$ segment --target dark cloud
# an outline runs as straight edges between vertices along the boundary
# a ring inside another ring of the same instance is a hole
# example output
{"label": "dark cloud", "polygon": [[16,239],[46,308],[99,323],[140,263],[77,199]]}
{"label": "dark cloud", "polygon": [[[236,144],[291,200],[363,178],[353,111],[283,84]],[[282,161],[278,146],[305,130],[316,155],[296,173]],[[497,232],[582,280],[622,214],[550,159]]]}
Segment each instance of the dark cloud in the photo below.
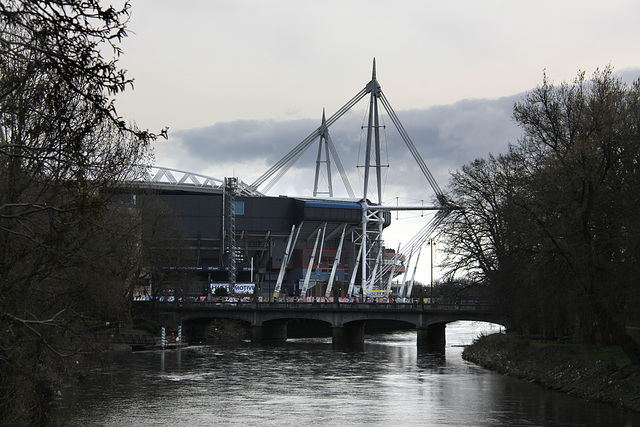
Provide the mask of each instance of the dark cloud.
{"label": "dark cloud", "polygon": [[258,157],[263,157],[269,164],[274,163],[285,153],[293,147],[292,142],[303,138],[313,130],[320,122],[308,119],[281,122],[270,120],[259,121],[251,120],[243,120],[219,123],[206,127],[194,129],[176,131],[173,136],[180,140],[181,144],[188,154],[195,156],[205,156],[221,162],[237,161],[239,155],[248,154]]}
{"label": "dark cloud", "polygon": [[[522,95],[497,99],[470,99],[451,104],[419,110],[395,111],[398,117],[441,188],[446,186],[450,172],[479,157],[506,152],[509,143],[515,143],[521,132],[511,120],[513,105]],[[317,120],[309,119],[286,121],[232,121],[201,128],[177,131],[172,135],[174,147],[172,151],[179,157],[181,164],[175,168],[197,172],[211,170],[214,165],[233,165],[234,173],[245,181],[250,182],[274,164],[316,129],[320,122],[320,116]],[[385,171],[385,188],[404,189],[407,194],[415,193],[412,187],[419,187],[421,198],[426,181],[389,117],[384,114],[382,132],[385,142],[382,163],[390,165]],[[357,195],[361,194],[360,186],[366,138],[364,111],[356,110],[345,115],[328,130]],[[304,195],[312,191],[318,143],[316,140],[281,181],[292,177],[296,181],[282,186],[299,188]],[[243,165],[256,163],[259,159],[267,166],[261,171],[243,169]],[[334,165],[333,181],[337,191],[341,185]],[[231,175],[231,171],[220,169],[220,174],[213,174],[218,178]]]}

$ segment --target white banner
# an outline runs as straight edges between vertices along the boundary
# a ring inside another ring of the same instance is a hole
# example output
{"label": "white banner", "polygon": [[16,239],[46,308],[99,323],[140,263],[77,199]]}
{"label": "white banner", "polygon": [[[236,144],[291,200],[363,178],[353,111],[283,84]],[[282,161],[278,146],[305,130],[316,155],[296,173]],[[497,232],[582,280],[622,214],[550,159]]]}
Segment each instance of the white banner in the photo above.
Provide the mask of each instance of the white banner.
{"label": "white banner", "polygon": [[[253,294],[255,286],[255,284],[236,284],[234,288],[234,294]],[[229,285],[226,283],[211,283],[211,293],[214,293],[217,288],[225,288],[229,293]]]}

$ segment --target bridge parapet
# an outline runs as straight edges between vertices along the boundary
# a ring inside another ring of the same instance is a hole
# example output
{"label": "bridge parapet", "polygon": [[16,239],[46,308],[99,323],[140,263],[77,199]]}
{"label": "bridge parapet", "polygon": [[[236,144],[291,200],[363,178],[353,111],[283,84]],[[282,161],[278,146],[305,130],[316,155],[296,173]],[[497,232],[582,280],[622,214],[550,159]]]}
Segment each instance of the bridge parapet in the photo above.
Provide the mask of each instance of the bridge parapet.
{"label": "bridge parapet", "polygon": [[263,311],[306,311],[310,310],[333,311],[405,311],[438,312],[442,313],[451,312],[478,312],[487,313],[495,311],[490,305],[484,304],[439,304],[417,303],[371,303],[319,302],[225,302],[163,302],[159,304],[163,310],[182,311],[222,310],[227,311],[252,311],[256,310]]}

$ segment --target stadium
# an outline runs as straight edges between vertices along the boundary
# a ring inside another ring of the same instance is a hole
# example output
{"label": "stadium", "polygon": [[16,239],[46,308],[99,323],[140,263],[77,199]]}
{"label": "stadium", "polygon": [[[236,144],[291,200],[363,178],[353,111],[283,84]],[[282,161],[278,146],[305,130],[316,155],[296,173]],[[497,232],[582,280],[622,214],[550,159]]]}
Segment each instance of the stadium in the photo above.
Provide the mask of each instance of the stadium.
{"label": "stadium", "polygon": [[[410,296],[414,277],[408,273],[412,258],[416,265],[421,248],[428,242],[445,214],[439,207],[419,206],[385,206],[382,201],[381,178],[382,166],[379,105],[383,107],[438,199],[443,200],[440,189],[383,93],[376,79],[374,59],[372,79],[360,92],[328,119],[323,115],[320,126],[252,184],[248,184],[236,177],[220,179],[184,171],[158,167],[145,168],[135,184],[135,190],[123,200],[132,206],[156,199],[164,207],[180,235],[174,236],[173,246],[182,248],[191,255],[166,261],[160,267],[166,273],[163,286],[141,285],[136,298],[210,298],[221,286],[235,296],[248,296],[264,299],[300,298],[304,300],[318,298],[405,298]],[[355,195],[329,133],[329,127],[368,94],[370,98],[366,131],[366,146],[362,195]],[[313,197],[271,196],[265,194],[304,152],[318,143]],[[384,246],[383,232],[391,223],[391,211],[434,210],[433,218],[402,248],[395,250]],[[333,198],[332,165],[339,172],[348,194],[346,198]],[[318,178],[322,170],[328,177],[328,188],[320,189]],[[182,281],[180,287],[170,281],[172,275]]]}

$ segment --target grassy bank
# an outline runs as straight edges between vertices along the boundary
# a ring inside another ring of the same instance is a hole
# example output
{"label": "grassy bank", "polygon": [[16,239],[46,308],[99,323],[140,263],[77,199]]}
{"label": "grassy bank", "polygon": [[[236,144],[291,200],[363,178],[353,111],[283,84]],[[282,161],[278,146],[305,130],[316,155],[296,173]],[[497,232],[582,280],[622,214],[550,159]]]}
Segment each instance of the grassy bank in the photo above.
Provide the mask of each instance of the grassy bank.
{"label": "grassy bank", "polygon": [[509,334],[496,334],[482,337],[464,350],[462,358],[494,371],[536,383],[544,387],[578,396],[582,398],[604,402],[640,412],[640,366],[631,366],[628,359],[618,347],[604,347],[592,348],[574,344],[545,343],[526,339]]}

